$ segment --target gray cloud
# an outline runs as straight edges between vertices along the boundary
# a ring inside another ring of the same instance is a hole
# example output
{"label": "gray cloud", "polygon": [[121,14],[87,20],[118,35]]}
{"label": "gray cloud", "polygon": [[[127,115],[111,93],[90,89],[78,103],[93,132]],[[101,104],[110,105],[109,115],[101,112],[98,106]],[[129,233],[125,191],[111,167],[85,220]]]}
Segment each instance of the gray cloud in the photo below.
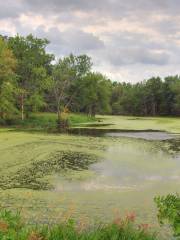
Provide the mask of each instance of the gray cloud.
{"label": "gray cloud", "polygon": [[[154,68],[154,75],[164,72],[164,68],[175,71],[175,68],[180,62],[180,4],[179,0],[118,0],[50,0],[7,0],[0,2],[0,33],[12,34],[12,30],[8,24],[14,26],[16,32],[25,35],[31,33],[39,37],[46,37],[52,42],[47,49],[59,56],[65,55],[71,52],[77,54],[86,53],[92,56],[97,68],[105,72],[109,69],[115,77],[122,76],[130,76],[122,73],[123,72],[131,74],[131,69],[143,69],[145,76],[152,73]],[[143,74],[138,70],[136,78],[142,78]],[[38,19],[33,20],[33,17],[41,17],[42,15],[43,20],[38,22]],[[151,68],[151,72],[145,72],[146,66]],[[27,17],[27,21],[23,21],[22,15]]]}
{"label": "gray cloud", "polygon": [[168,53],[164,52],[158,52],[151,50],[140,48],[129,48],[125,49],[124,47],[123,49],[119,48],[121,49],[116,49],[116,51],[112,51],[112,52],[108,54],[109,59],[112,64],[117,66],[122,65],[129,65],[138,63],[152,65],[165,65],[169,62],[170,56]]}
{"label": "gray cloud", "polygon": [[24,3],[21,2],[21,0],[17,0],[15,1],[11,0],[8,0],[4,1],[0,1],[0,19],[14,18],[19,16],[18,15],[22,13],[25,9]]}
{"label": "gray cloud", "polygon": [[96,36],[90,33],[87,33],[81,30],[70,29],[65,31],[61,31],[56,27],[51,28],[47,31],[45,31],[44,26],[41,26],[32,32],[32,29],[26,27],[22,27],[18,22],[16,24],[18,33],[25,36],[31,33],[37,37],[43,38],[47,38],[50,42],[48,49],[55,54],[59,56],[62,55],[67,55],[71,53],[77,54],[86,53],[98,50],[99,49],[103,49],[104,47],[104,42],[101,40]]}
{"label": "gray cloud", "polygon": [[94,11],[98,13],[105,13],[112,16],[112,17],[116,16],[126,16],[131,14],[141,13],[156,13],[158,12],[167,13],[171,15],[178,14],[180,13],[180,1],[178,0],[135,0],[137,1],[131,0],[90,0],[92,1],[84,0],[50,0],[52,1],[46,0],[24,0],[24,6],[29,10],[34,12],[43,13],[55,13],[59,14],[61,12],[65,12],[77,10],[82,11]]}
{"label": "gray cloud", "polygon": [[106,0],[87,1],[79,0],[53,0],[49,1],[45,0],[46,1],[40,0],[32,0],[30,1],[28,0],[23,1],[29,6],[29,8],[34,10],[35,9],[41,9],[41,11],[51,11],[55,12],[64,11],[70,10],[68,11],[75,10],[93,10],[102,6],[103,6],[103,3],[106,4],[110,1]]}
{"label": "gray cloud", "polygon": [[40,37],[45,37],[47,38],[51,41],[50,50],[59,55],[64,55],[72,53],[72,52],[76,54],[86,53],[90,51],[92,51],[103,48],[104,47],[104,43],[97,37],[90,33],[87,33],[81,30],[77,30],[71,29],[67,31],[60,31],[56,28],[52,28],[48,30],[50,31],[45,32],[42,28],[38,28],[35,32],[36,35]]}

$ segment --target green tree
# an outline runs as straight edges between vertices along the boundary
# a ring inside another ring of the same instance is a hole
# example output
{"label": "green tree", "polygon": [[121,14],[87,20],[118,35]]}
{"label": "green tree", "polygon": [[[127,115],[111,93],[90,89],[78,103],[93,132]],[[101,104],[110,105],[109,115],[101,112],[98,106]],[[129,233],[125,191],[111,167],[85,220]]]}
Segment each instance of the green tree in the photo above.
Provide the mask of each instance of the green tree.
{"label": "green tree", "polygon": [[174,115],[178,115],[179,113],[179,92],[179,78],[175,77],[169,77],[163,81],[160,77],[154,78],[154,77],[145,81],[134,84],[128,83],[116,83],[112,85],[112,94],[111,99],[112,113],[115,114],[138,115],[146,116],[149,115],[169,115],[167,114]]}
{"label": "green tree", "polygon": [[9,46],[12,50],[17,60],[17,69],[16,67],[18,94],[18,103],[21,113],[21,117],[24,121],[24,112],[28,113],[28,112],[39,108],[44,104],[43,97],[43,92],[49,87],[51,67],[51,62],[54,58],[53,55],[46,53],[46,47],[49,42],[45,39],[36,38],[31,35],[24,37],[17,35],[17,36],[9,38],[8,42]]}
{"label": "green tree", "polygon": [[154,77],[147,80],[145,89],[147,101],[147,105],[149,106],[149,114],[154,116],[157,115],[160,111],[160,105],[162,97],[162,80],[158,77],[156,78]]}
{"label": "green tree", "polygon": [[113,84],[112,82],[111,91],[111,98],[110,102],[112,110],[112,114],[116,115],[121,114],[122,114],[122,110],[121,108],[120,101],[123,95],[123,87],[121,83],[115,82]]}
{"label": "green tree", "polygon": [[7,42],[4,39],[0,38],[0,112],[1,118],[7,118],[12,117],[15,112],[17,111],[14,99],[15,95],[16,75],[15,77],[16,60],[13,55],[12,51],[8,48]]}
{"label": "green tree", "polygon": [[81,106],[80,110],[86,112],[88,115],[95,116],[96,113],[101,113],[101,114],[110,112],[110,96],[111,84],[109,80],[104,76],[100,73],[88,73],[85,77],[81,79],[81,88],[79,88],[78,97],[79,105],[81,105]]}
{"label": "green tree", "polygon": [[55,98],[56,108],[58,119],[58,121],[59,125],[62,121],[62,114],[66,108],[71,108],[73,105],[78,92],[81,87],[79,84],[80,80],[90,71],[92,65],[91,60],[88,56],[85,55],[75,56],[72,54],[59,60],[54,66],[52,76],[52,90]]}
{"label": "green tree", "polygon": [[178,115],[180,115],[180,77],[178,76],[176,76],[173,78],[174,80],[171,85],[170,87],[172,95],[173,95],[173,100],[172,109],[173,109],[175,114]]}
{"label": "green tree", "polygon": [[163,93],[161,105],[161,114],[164,115],[170,115],[174,114],[175,98],[175,92],[172,90],[177,78],[175,77],[169,76],[164,79],[163,85],[162,87]]}

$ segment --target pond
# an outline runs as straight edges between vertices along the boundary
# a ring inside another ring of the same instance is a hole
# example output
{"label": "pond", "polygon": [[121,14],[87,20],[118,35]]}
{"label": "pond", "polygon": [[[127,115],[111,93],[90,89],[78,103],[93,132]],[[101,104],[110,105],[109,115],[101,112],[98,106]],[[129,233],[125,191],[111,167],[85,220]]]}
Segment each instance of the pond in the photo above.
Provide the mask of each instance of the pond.
{"label": "pond", "polygon": [[136,213],[138,222],[150,223],[157,228],[158,225],[156,217],[157,213],[153,198],[158,195],[164,195],[170,193],[180,192],[180,157],[178,148],[172,148],[175,144],[179,147],[179,136],[161,132],[119,132],[117,131],[103,132],[97,131],[95,137],[90,136],[70,135],[39,134],[10,132],[3,133],[1,140],[0,155],[1,166],[0,171],[2,177],[0,183],[1,189],[1,205],[12,208],[22,207],[25,218],[30,222],[39,221],[58,221],[68,213],[75,218],[84,218],[90,221],[111,221],[117,212],[122,216],[131,211]]}
{"label": "pond", "polygon": [[[169,142],[162,142],[165,140],[172,139],[176,136],[167,133],[159,132],[125,132],[113,133],[111,132],[104,135],[109,137],[109,146],[104,150],[104,154],[98,162],[90,165],[89,169],[92,173],[92,175],[86,179],[80,181],[74,180],[58,180],[55,191],[66,193],[76,201],[75,195],[78,194],[78,203],[80,195],[81,197],[80,202],[84,204],[87,212],[89,208],[89,214],[101,215],[105,218],[113,208],[119,208],[122,212],[127,211],[136,211],[139,216],[146,216],[146,219],[151,221],[154,217],[152,204],[154,196],[164,194],[176,192],[180,189],[180,158],[177,152],[172,154],[163,146]],[[118,137],[117,141],[114,140]]]}

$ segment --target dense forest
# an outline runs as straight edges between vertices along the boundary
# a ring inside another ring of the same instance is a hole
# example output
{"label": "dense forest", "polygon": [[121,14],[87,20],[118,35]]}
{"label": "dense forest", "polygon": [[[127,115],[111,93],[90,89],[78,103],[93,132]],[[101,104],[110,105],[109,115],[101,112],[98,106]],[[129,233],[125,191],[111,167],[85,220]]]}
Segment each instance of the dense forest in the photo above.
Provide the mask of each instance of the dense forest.
{"label": "dense forest", "polygon": [[93,116],[98,113],[101,114],[111,114],[151,116],[162,115],[180,115],[180,76],[170,76],[163,79],[156,77],[135,84],[125,83],[113,82],[101,73],[92,71],[93,64],[91,58],[86,55],[82,55],[76,56],[72,54],[59,59],[45,50],[49,42],[47,39],[41,39],[37,38],[32,35],[25,37],[18,35],[14,37],[0,37],[0,117],[1,121],[7,121],[19,118],[23,120],[32,112],[39,111],[57,112],[58,120],[61,121],[61,116],[63,112],[80,112]]}

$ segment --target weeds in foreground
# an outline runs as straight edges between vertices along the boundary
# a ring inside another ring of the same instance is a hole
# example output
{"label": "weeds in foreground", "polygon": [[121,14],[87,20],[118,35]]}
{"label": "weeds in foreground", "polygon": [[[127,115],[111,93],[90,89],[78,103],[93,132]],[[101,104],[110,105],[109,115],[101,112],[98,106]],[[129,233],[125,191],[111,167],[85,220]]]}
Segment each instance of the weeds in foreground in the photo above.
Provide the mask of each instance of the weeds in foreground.
{"label": "weeds in foreground", "polygon": [[113,223],[104,225],[106,224],[92,227],[82,225],[82,223],[78,224],[74,220],[70,219],[65,222],[58,225],[48,226],[39,226],[41,225],[33,226],[25,225],[22,220],[20,214],[5,210],[0,210],[0,239],[5,240],[112,240],[158,240],[155,234],[150,233],[149,228],[147,224],[143,224],[136,227],[134,223],[135,219],[135,214],[129,214],[123,219],[119,218],[115,219]]}
{"label": "weeds in foreground", "polygon": [[162,225],[166,222],[168,222],[172,228],[175,237],[177,237],[177,239],[180,239],[180,195],[176,194],[177,195],[168,194],[170,195],[160,197],[160,196],[154,199],[158,209],[158,218],[161,225]]}

